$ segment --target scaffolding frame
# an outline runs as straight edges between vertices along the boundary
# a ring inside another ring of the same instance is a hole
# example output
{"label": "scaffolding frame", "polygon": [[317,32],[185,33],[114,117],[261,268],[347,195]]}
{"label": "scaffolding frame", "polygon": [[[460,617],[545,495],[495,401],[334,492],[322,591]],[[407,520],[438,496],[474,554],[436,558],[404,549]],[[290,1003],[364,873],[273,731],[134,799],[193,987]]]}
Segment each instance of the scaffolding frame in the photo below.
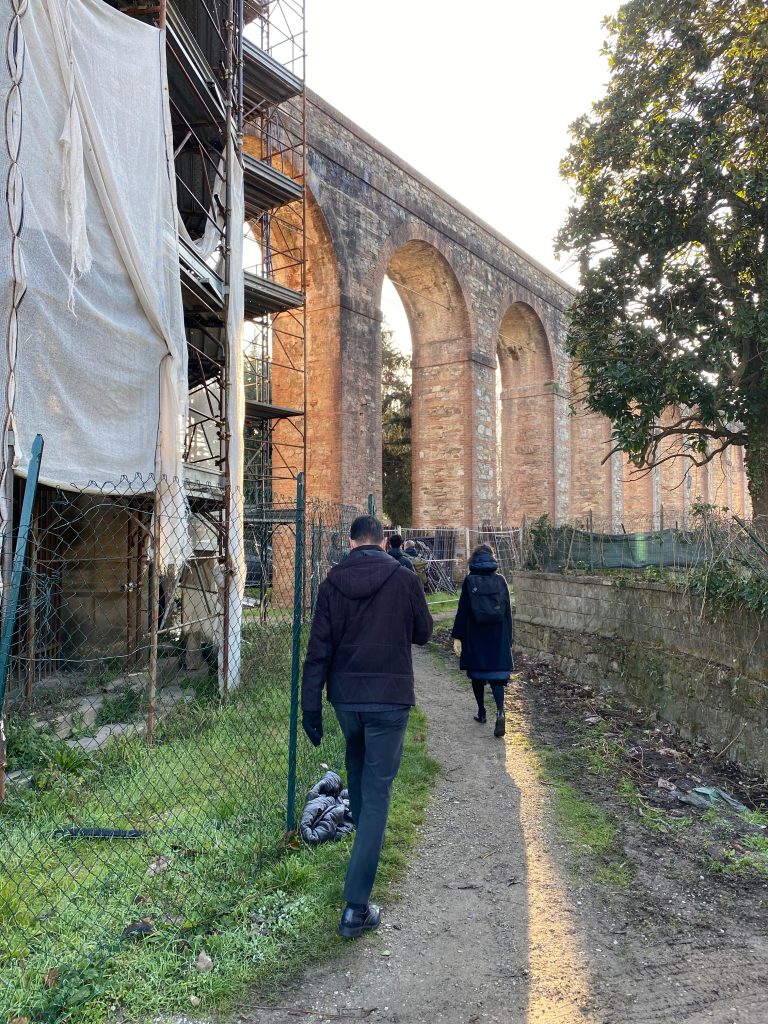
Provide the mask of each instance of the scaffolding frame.
{"label": "scaffolding frame", "polygon": [[[305,227],[304,0],[108,0],[115,9],[165,31],[173,151],[180,222],[180,274],[187,344],[190,409],[184,456],[185,486],[190,512],[211,530],[211,554],[223,572],[220,682],[227,691],[232,593],[227,583],[236,573],[232,540],[233,495],[244,483],[234,477],[229,455],[236,410],[228,410],[229,384],[233,371],[227,328],[235,271],[231,259],[233,243],[245,225],[233,221],[233,186],[242,169],[246,218],[254,229],[263,257],[258,267],[244,269],[245,317],[270,340],[267,353],[247,382],[257,389],[250,396],[248,438],[255,432],[259,439],[259,481],[269,481],[269,498],[286,483],[293,498],[297,474],[304,469],[305,350],[306,346],[304,306],[306,236]],[[160,489],[157,482],[146,481],[140,521],[133,514],[118,545],[125,571],[124,634],[126,665],[133,666],[144,638],[149,644],[148,739],[151,743],[158,665],[158,635],[163,632],[159,555]],[[26,678],[12,680],[28,697],[35,680],[60,658],[55,642],[36,622],[37,564],[29,565],[30,611],[17,629],[15,642],[27,650]],[[43,488],[34,510],[35,555],[44,567],[46,580],[57,575],[45,546],[46,517],[55,493]],[[7,521],[3,559],[4,576],[8,576],[15,518],[24,484],[10,473],[5,481]],[[245,111],[258,132],[258,156],[242,154]],[[272,387],[289,389],[296,400],[291,408],[281,407]],[[3,777],[3,731],[0,725],[0,790]],[[104,499],[117,510],[124,504],[118,495]],[[282,437],[278,427],[289,420],[291,437]],[[6,430],[10,457],[14,439]],[[285,376],[300,383],[285,384]],[[192,562],[204,556],[195,551]]]}
{"label": "scaffolding frame", "polygon": [[[306,249],[306,185],[307,163],[305,78],[305,0],[263,0],[248,7],[259,12],[246,28],[244,51],[244,125],[246,160],[258,160],[263,174],[268,169],[282,179],[284,201],[258,210],[246,184],[246,214],[255,248],[254,263],[245,267],[247,289],[250,275],[283,291],[281,307],[260,309],[246,298],[246,313],[250,326],[244,349],[244,372],[246,403],[246,446],[245,492],[254,499],[283,500],[294,495],[298,473],[306,473]],[[265,61],[283,68],[282,79],[267,90],[255,87]]]}

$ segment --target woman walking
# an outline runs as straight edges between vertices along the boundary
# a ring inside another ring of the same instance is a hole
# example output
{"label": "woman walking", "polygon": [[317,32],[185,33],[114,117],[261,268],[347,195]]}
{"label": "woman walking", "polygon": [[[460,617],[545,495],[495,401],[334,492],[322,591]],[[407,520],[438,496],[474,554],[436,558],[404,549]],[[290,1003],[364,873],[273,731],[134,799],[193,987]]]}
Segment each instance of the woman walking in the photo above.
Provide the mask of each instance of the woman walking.
{"label": "woman walking", "polygon": [[484,701],[485,684],[490,684],[497,710],[494,735],[501,738],[505,733],[504,694],[513,665],[511,648],[512,640],[512,617],[509,590],[506,580],[498,571],[498,564],[490,545],[483,543],[473,549],[469,563],[469,572],[463,582],[459,603],[451,635],[461,642],[460,668],[465,670],[471,681],[478,709],[475,720],[484,724],[487,718]]}

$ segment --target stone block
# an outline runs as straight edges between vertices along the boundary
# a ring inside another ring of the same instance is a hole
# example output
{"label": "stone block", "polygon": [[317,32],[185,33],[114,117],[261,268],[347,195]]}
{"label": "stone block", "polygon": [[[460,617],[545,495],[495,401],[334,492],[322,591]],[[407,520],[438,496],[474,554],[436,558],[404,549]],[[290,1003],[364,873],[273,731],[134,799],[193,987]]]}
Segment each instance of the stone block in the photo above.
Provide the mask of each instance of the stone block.
{"label": "stone block", "polygon": [[7,787],[24,788],[29,788],[32,784],[32,775],[24,770],[15,770],[5,774],[5,782]]}

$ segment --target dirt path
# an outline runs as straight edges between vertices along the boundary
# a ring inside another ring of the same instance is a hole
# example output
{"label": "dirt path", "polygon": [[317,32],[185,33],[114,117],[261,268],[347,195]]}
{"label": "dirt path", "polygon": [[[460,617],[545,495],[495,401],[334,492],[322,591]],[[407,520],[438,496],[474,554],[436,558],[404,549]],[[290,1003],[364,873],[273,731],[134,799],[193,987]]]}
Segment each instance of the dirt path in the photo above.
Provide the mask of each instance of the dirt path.
{"label": "dirt path", "polygon": [[[582,883],[565,868],[566,855],[550,814],[548,791],[540,779],[536,754],[525,738],[528,717],[520,691],[509,694],[509,734],[505,742],[493,738],[492,721],[483,727],[472,721],[472,697],[452,667],[441,668],[428,651],[416,655],[417,692],[430,721],[430,751],[444,768],[432,800],[421,847],[405,880],[401,902],[384,907],[380,932],[353,944],[339,960],[310,970],[285,995],[279,1008],[255,1010],[240,1019],[253,1024],[293,1024],[298,1019],[313,1021],[358,1019],[406,1024],[480,1024],[485,1021],[512,1024],[651,1024],[747,1024],[768,1024],[768,988],[766,976],[768,919],[745,930],[739,921],[703,922],[694,931],[666,927],[667,918],[679,909],[664,892],[624,893],[614,901],[607,892]],[[677,893],[685,909],[685,891]]]}

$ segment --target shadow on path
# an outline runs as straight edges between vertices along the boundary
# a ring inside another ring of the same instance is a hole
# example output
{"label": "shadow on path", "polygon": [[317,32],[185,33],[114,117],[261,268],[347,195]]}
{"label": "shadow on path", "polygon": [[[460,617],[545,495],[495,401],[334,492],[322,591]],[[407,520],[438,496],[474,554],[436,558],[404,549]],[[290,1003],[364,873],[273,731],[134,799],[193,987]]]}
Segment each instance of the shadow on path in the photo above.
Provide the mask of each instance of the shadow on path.
{"label": "shadow on path", "polygon": [[383,907],[383,924],[377,933],[357,942],[338,960],[312,969],[286,992],[279,1008],[254,1010],[241,1021],[286,1024],[297,1021],[354,1020],[416,1024],[491,1024],[571,1024],[603,1021],[594,1007],[572,905],[549,850],[554,843],[545,790],[538,779],[536,761],[525,740],[524,723],[511,715],[506,741],[493,738],[492,716],[485,726],[474,723],[471,691],[449,667],[440,667],[428,651],[414,651],[418,699],[429,718],[429,750],[442,767],[423,830],[423,842],[403,883],[401,902]]}

